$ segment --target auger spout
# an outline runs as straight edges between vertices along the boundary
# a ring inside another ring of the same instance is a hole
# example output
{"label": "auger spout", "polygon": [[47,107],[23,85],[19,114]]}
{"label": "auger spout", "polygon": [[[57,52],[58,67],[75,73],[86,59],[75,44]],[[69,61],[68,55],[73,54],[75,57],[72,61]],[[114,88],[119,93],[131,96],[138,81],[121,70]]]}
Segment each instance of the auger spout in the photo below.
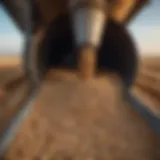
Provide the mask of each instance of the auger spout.
{"label": "auger spout", "polygon": [[71,14],[73,26],[73,30],[78,51],[78,57],[80,73],[86,78],[92,77],[94,73],[96,64],[96,51],[99,46],[101,43],[101,38],[103,34],[103,29],[106,22],[107,17],[106,16],[106,0],[78,0],[76,1],[70,0],[70,4]]}

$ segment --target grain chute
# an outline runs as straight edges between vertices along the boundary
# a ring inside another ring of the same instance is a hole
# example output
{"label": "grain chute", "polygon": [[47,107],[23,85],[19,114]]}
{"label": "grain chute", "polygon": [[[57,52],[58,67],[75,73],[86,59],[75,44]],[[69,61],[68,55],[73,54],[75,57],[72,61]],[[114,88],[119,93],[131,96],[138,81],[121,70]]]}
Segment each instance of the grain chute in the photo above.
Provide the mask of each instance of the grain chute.
{"label": "grain chute", "polygon": [[[123,83],[124,89],[127,94],[135,79],[138,62],[137,52],[133,42],[125,27],[140,11],[150,1],[146,0],[13,0],[1,0],[2,6],[3,4],[8,13],[12,18],[15,23],[25,37],[25,44],[23,56],[23,61],[25,73],[31,82],[30,93],[34,93],[39,90],[46,73],[51,69],[67,68],[69,70],[73,70],[80,79],[84,82],[97,76],[100,70],[112,72],[116,73],[119,76]],[[24,107],[9,127],[4,133],[1,139],[0,150],[0,155],[4,154],[9,144],[13,139],[18,125],[28,113],[28,107]],[[143,114],[146,119],[154,120],[153,124],[157,119],[151,114],[143,110],[139,110],[139,107],[136,107],[138,113]],[[129,95],[128,99],[136,106],[141,105],[136,103],[133,98]],[[123,42],[123,35],[127,37]],[[117,54],[119,50],[121,54]]]}

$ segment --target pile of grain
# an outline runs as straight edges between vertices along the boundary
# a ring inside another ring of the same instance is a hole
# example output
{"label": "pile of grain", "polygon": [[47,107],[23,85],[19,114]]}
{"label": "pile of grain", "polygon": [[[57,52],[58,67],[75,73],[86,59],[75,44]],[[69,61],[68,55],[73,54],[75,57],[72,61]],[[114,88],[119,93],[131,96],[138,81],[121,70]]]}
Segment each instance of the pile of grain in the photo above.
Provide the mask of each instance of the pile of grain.
{"label": "pile of grain", "polygon": [[123,96],[120,82],[111,76],[109,75],[85,83],[77,79],[76,75],[71,73],[62,73],[60,72],[53,76],[51,82],[48,78],[44,84],[40,95],[32,113],[25,121],[21,127],[15,139],[12,143],[6,155],[6,160],[58,160],[62,159],[67,160],[111,160],[156,160],[160,159],[159,150],[160,152],[160,139],[150,128],[144,120],[131,110]]}

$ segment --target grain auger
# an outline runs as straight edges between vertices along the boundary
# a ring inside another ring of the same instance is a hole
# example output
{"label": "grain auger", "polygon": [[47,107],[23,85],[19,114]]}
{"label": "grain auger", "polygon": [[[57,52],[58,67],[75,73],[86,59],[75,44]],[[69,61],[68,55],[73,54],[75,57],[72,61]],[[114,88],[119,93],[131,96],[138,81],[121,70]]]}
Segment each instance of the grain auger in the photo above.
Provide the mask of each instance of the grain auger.
{"label": "grain auger", "polygon": [[[99,71],[100,70],[113,72],[120,76],[124,84],[124,87],[126,91],[128,100],[135,106],[134,109],[150,122],[154,129],[160,133],[158,125],[160,121],[149,112],[145,110],[142,104],[134,99],[129,92],[129,89],[134,82],[135,77],[138,64],[138,58],[136,48],[133,41],[125,27],[140,10],[148,0],[143,0],[139,1],[135,0],[126,1],[128,0],[13,0],[2,0],[0,1],[24,35],[25,39],[23,61],[25,72],[30,81],[31,85],[29,93],[29,100],[33,93],[35,94],[48,70],[52,68],[67,68],[76,70],[77,74],[81,79],[86,80],[94,78]],[[18,124],[28,112],[28,105],[27,107],[23,107],[14,121],[12,120],[11,126],[6,130],[2,136],[0,147],[0,154],[4,153],[5,150],[12,139]],[[25,103],[28,99],[28,97],[25,101]]]}
{"label": "grain auger", "polygon": [[[145,3],[146,1],[138,1],[133,0],[129,1],[120,0],[122,1],[92,0],[82,0],[72,1],[74,0],[46,1],[41,0],[35,1],[18,1],[2,0],[2,4],[6,7],[8,12],[14,20],[25,36],[26,39],[25,44],[25,49],[23,58],[25,71],[35,85],[36,84],[40,83],[48,69],[52,67],[62,66],[64,61],[69,57],[73,60],[67,63],[76,63],[77,67],[82,78],[88,78],[94,75],[96,68],[112,70],[119,74],[123,80],[124,84],[128,87],[132,86],[136,72],[138,61],[136,50],[131,38],[124,27],[119,24],[127,24],[131,19]],[[130,46],[125,48],[127,41],[127,39]],[[117,54],[118,50],[121,50],[119,54]],[[125,43],[122,37],[125,37]],[[119,43],[123,41],[123,45]],[[112,43],[116,43],[115,47]]]}

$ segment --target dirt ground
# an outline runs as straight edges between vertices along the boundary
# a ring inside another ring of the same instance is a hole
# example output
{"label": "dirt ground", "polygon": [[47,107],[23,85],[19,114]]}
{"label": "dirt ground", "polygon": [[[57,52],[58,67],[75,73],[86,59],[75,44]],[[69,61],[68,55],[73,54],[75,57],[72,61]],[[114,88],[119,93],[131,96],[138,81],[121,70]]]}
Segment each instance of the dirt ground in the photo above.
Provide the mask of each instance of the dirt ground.
{"label": "dirt ground", "polygon": [[[35,105],[34,111],[31,114],[25,121],[23,126],[21,126],[20,131],[10,147],[6,157],[7,160],[21,160],[42,159],[46,160],[53,159],[102,159],[125,160],[129,159],[134,160],[156,160],[160,159],[160,141],[159,136],[154,133],[144,120],[133,112],[120,94],[121,89],[119,83],[111,79],[99,80],[101,85],[100,87],[93,83],[92,85],[83,85],[75,80],[73,82],[67,78],[67,83],[62,83],[64,78],[60,77],[61,81],[53,83],[47,79],[42,88],[41,93]],[[152,111],[160,115],[160,90],[159,86],[160,66],[158,71],[158,63],[144,61],[141,65],[133,91],[143,102],[147,104]],[[27,81],[17,88],[13,89],[11,96],[13,100],[8,104],[4,105],[0,104],[1,115],[0,116],[0,129],[3,130],[6,125],[8,119],[12,117],[18,108],[14,107],[14,101],[19,99],[26,94],[27,87]],[[7,101],[2,97],[7,97],[10,99],[7,93],[4,92],[3,87],[7,82],[23,73],[17,68],[11,68],[13,69],[9,68],[0,70],[0,81],[2,102]],[[155,64],[155,70],[153,69]],[[100,109],[99,106],[103,106]]]}

